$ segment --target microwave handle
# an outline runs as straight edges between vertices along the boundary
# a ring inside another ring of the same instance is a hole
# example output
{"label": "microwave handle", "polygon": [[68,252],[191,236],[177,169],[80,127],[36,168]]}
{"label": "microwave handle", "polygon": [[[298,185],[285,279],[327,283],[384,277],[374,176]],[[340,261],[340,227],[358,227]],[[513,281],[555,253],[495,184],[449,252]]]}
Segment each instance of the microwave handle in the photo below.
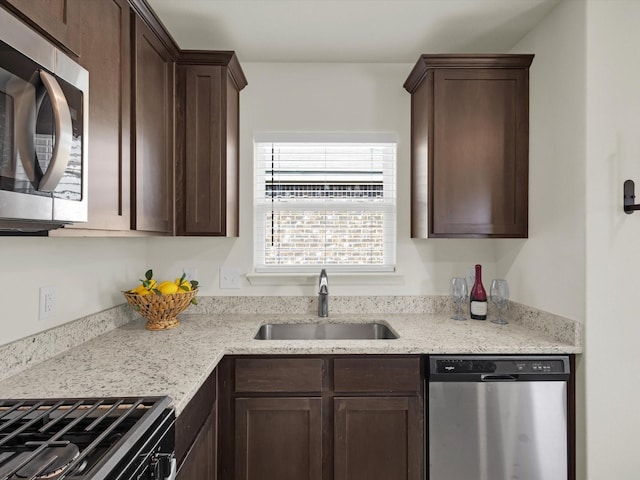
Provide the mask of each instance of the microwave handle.
{"label": "microwave handle", "polygon": [[38,190],[43,191],[53,191],[60,181],[66,170],[69,161],[71,149],[73,131],[70,111],[64,94],[60,86],[54,77],[50,74],[44,71],[40,71],[40,76],[49,96],[53,110],[56,135],[56,139],[50,163],[38,185]]}

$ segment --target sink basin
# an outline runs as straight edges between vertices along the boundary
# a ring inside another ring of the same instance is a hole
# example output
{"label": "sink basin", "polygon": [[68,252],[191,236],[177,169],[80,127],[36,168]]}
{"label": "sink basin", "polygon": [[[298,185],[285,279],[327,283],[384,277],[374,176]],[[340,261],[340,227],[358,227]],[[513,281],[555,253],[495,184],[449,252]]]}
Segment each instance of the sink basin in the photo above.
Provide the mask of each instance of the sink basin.
{"label": "sink basin", "polygon": [[398,335],[386,325],[379,323],[300,323],[298,324],[266,324],[261,326],[254,338],[260,340],[325,340],[364,339],[374,340],[385,339],[397,339]]}

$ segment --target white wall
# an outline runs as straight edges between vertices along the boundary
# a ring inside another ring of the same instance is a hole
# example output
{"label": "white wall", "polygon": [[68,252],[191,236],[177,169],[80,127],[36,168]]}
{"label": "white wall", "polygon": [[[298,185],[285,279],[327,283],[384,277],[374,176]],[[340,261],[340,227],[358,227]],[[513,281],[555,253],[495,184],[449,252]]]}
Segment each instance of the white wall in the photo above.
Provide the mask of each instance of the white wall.
{"label": "white wall", "polygon": [[[512,288],[512,297],[519,302],[585,323],[586,245],[586,199],[587,77],[586,16],[587,9],[585,1],[563,1],[511,50],[515,53],[535,53],[530,73],[530,152],[529,237],[526,241],[502,240],[497,247],[497,271],[509,280]],[[585,360],[589,352],[577,361],[577,456],[577,479],[587,479],[587,458],[593,455],[586,447],[587,429],[585,398],[586,377]],[[588,477],[593,479],[608,478],[625,478],[605,475]]]}
{"label": "white wall", "polygon": [[528,305],[583,322],[585,315],[585,197],[586,81],[586,6],[582,1],[567,1],[562,3],[513,48],[512,53],[535,53],[530,72],[530,143],[529,238],[525,240],[501,240],[497,247],[497,270],[508,279],[514,300]]}
{"label": "white wall", "polygon": [[[595,1],[587,1],[587,89],[586,196],[587,266],[586,303],[587,321],[585,355],[587,426],[587,466],[590,479],[637,479],[640,471],[638,453],[640,449],[640,318],[638,307],[640,260],[640,213],[626,215],[622,210],[623,181],[630,178],[640,185],[640,2],[635,1]],[[640,190],[636,200],[640,202]]]}
{"label": "white wall", "polygon": [[447,294],[450,276],[465,275],[467,268],[478,262],[484,265],[484,279],[493,278],[495,270],[494,244],[490,241],[476,240],[410,240],[410,209],[410,96],[402,87],[413,64],[249,63],[242,66],[249,83],[240,95],[241,216],[240,239],[197,238],[177,239],[153,238],[148,240],[150,264],[159,270],[180,271],[185,266],[196,266],[204,294],[227,295],[312,295],[316,293],[316,284],[252,285],[244,279],[241,290],[218,290],[218,270],[220,266],[238,267],[244,275],[253,271],[253,132],[270,131],[380,131],[395,132],[398,136],[398,271],[403,275],[398,284],[391,280],[373,285],[362,277],[330,282],[332,295],[392,295]]}
{"label": "white wall", "polygon": [[497,269],[518,286],[525,272],[535,279],[529,287],[517,289],[522,302],[585,322],[585,353],[578,360],[578,479],[637,479],[640,466],[638,461],[640,418],[640,355],[637,350],[640,330],[637,305],[638,273],[640,269],[640,214],[627,215],[622,212],[622,184],[627,179],[640,180],[640,91],[637,80],[640,76],[638,49],[640,42],[640,2],[633,0],[587,1],[565,0],[513,50],[536,53],[531,76],[531,236],[522,246],[504,241],[497,249]]}
{"label": "white wall", "polygon": [[[124,301],[121,291],[131,287],[144,272],[146,261],[146,238],[129,239],[111,238],[34,238],[0,237],[0,303],[1,307],[0,346],[18,339],[120,304]],[[39,289],[43,286],[55,286],[56,318],[38,321]]]}

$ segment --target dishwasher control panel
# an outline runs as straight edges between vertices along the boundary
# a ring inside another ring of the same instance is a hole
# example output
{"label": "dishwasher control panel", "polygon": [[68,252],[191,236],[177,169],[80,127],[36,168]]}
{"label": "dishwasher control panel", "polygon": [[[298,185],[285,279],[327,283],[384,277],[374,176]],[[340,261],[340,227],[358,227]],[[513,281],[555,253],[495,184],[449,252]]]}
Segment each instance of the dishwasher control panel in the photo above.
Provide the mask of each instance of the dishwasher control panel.
{"label": "dishwasher control panel", "polygon": [[456,378],[468,377],[473,376],[483,380],[487,378],[490,379],[517,380],[521,377],[537,377],[542,375],[551,376],[563,376],[569,374],[569,362],[567,356],[484,356],[452,356],[444,355],[430,357],[429,373],[433,377],[450,377],[450,381],[456,381]]}

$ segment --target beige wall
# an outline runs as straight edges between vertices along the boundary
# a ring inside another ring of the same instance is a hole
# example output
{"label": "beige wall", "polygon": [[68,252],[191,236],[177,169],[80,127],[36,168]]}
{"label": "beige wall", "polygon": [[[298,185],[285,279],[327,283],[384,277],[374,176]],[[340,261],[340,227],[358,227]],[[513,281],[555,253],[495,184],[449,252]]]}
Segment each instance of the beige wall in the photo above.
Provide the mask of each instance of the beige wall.
{"label": "beige wall", "polygon": [[586,373],[587,463],[589,479],[635,479],[639,477],[640,425],[640,318],[638,309],[640,260],[640,213],[626,215],[622,210],[623,181],[630,178],[640,185],[640,20],[640,1],[606,1],[587,1],[587,80],[586,204],[587,260],[585,369]]}
{"label": "beige wall", "polygon": [[[497,269],[511,284],[513,298],[517,301],[585,323],[586,243],[586,168],[587,50],[586,46],[587,12],[586,2],[570,0],[563,2],[514,47],[513,52],[535,54],[530,75],[530,207],[529,239],[523,241],[501,240],[497,247]],[[587,479],[587,459],[594,453],[586,450],[587,423],[585,399],[586,377],[585,361],[590,351],[577,361],[577,479]],[[616,478],[591,476],[592,479]]]}
{"label": "beige wall", "polygon": [[[137,281],[146,264],[146,238],[129,239],[71,238],[32,238],[0,237],[0,302],[1,306],[0,345],[111,307],[124,302],[121,291]],[[52,319],[38,321],[39,289],[43,286],[55,286],[56,317]]]}
{"label": "beige wall", "polygon": [[586,54],[585,38],[586,18],[584,1],[572,1],[562,3],[513,48],[513,53],[535,53],[530,73],[530,145],[529,238],[525,240],[502,240],[497,243],[497,268],[510,282],[513,298],[522,303],[582,322],[585,316],[585,222]]}
{"label": "beige wall", "polygon": [[638,404],[640,389],[638,342],[640,327],[636,298],[638,290],[640,215],[625,215],[622,210],[622,184],[627,179],[640,180],[640,137],[638,133],[640,106],[638,47],[640,43],[640,2],[633,0],[587,1],[565,0],[513,50],[536,53],[531,79],[531,236],[520,245],[504,241],[497,249],[497,269],[518,286],[525,273],[535,280],[525,288],[517,290],[522,302],[585,322],[585,353],[578,360],[578,479],[637,479],[640,419]]}

